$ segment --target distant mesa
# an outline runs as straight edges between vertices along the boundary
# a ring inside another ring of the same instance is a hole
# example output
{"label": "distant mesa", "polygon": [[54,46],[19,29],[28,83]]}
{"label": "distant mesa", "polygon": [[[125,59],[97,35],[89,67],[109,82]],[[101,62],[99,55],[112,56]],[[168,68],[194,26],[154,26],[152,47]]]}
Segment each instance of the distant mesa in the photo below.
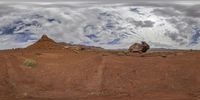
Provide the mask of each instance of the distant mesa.
{"label": "distant mesa", "polygon": [[134,53],[136,52],[143,53],[147,52],[150,48],[150,46],[144,41],[140,42],[142,43],[136,43],[130,46],[129,50],[127,51]]}
{"label": "distant mesa", "polygon": [[52,39],[51,39],[46,35],[44,35],[40,38],[42,39],[40,39],[35,43],[27,47],[26,49],[63,49],[64,48],[63,45],[57,43]]}
{"label": "distant mesa", "polygon": [[89,50],[97,50],[95,51],[99,50],[103,50],[103,48],[91,46],[87,46],[75,44],[71,44],[63,42],[59,43],[55,42],[54,40],[50,38],[46,35],[43,35],[37,42],[27,47],[26,49],[46,49],[44,50],[52,49],[56,49],[54,50],[59,49],[69,49],[78,51]]}

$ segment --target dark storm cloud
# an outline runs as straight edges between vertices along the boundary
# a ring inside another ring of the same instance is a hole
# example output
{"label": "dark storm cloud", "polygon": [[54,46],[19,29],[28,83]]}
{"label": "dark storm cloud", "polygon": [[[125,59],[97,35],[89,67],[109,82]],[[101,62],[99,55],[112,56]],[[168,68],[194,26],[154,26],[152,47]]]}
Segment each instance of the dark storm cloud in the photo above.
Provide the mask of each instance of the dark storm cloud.
{"label": "dark storm cloud", "polygon": [[134,19],[130,18],[128,18],[127,21],[132,24],[136,26],[137,28],[140,27],[145,28],[149,28],[154,26],[155,22],[149,21],[151,20],[142,21],[138,21]]}
{"label": "dark storm cloud", "polygon": [[133,21],[133,24],[137,25],[135,26],[138,27],[153,27],[155,23],[156,22],[153,22],[148,20],[146,21]]}
{"label": "dark storm cloud", "polygon": [[185,15],[191,17],[200,17],[200,12],[199,8],[200,10],[200,5],[194,5],[196,6],[191,6],[178,9],[176,9],[182,12],[184,12]]}
{"label": "dark storm cloud", "polygon": [[[197,34],[192,31],[194,31],[194,27],[199,27],[200,25],[200,19],[199,21],[200,15],[200,5],[199,3],[195,3],[193,4],[186,5],[182,4],[169,4],[165,5],[161,4],[142,4],[146,7],[157,7],[151,12],[154,14],[158,16],[161,16],[165,18],[166,22],[167,22],[173,25],[173,27],[178,31],[174,33],[172,33],[167,31],[165,34],[165,36],[169,37],[172,41],[174,41],[180,45],[186,45],[188,39],[192,41],[193,43],[193,41],[197,42],[199,38],[199,33]],[[188,35],[188,34],[192,34],[192,37]]]}
{"label": "dark storm cloud", "polygon": [[173,33],[167,32],[164,34],[167,36],[172,40],[178,43],[180,44],[178,45],[184,45],[186,44],[185,40],[192,37],[188,37],[187,34],[191,33],[195,35],[190,39],[196,42],[199,38],[196,38],[198,34],[197,35],[192,31],[194,31],[194,27],[196,27],[200,26],[200,20],[199,22],[200,14],[200,6],[199,4],[195,5],[183,5],[171,4],[171,5],[160,7],[160,6],[156,9],[155,9],[151,12],[159,16],[163,16],[163,17],[167,18],[166,21],[172,24],[173,24],[174,28],[176,28],[178,32],[177,33]]}
{"label": "dark storm cloud", "polygon": [[[131,3],[136,2],[161,2],[168,3],[169,1],[172,2],[177,2],[184,1],[182,0],[2,0],[0,1],[13,2],[20,2],[18,1],[25,2],[56,2],[71,1],[81,1],[86,2],[84,1],[88,2],[86,1],[92,1],[97,2],[95,1],[100,2],[107,2],[108,4],[108,2],[112,3],[119,2],[128,3],[133,2]],[[183,0],[186,1],[191,2],[196,2],[200,0],[185,0]]]}
{"label": "dark storm cloud", "polygon": [[[161,7],[164,9],[156,9],[152,12],[158,15],[165,16],[178,16],[182,14],[186,16],[195,17],[200,17],[200,1],[198,0],[184,0],[186,1],[180,0],[146,0],[1,0],[0,2],[20,3],[23,2],[51,2],[55,4],[47,5],[50,6],[62,6],[62,4],[57,4],[55,3],[63,2],[75,2],[92,3],[123,3],[124,5],[135,6],[142,6],[149,7],[147,6],[154,7]],[[191,5],[184,5],[181,3],[189,4]]]}
{"label": "dark storm cloud", "polygon": [[180,45],[184,45],[187,43],[184,41],[188,39],[192,37],[188,37],[188,34],[193,33],[194,30],[193,27],[198,26],[199,26],[199,21],[198,21],[193,18],[189,17],[185,17],[183,18],[172,18],[165,20],[168,22],[172,24],[178,31],[177,33],[173,33],[167,32],[164,34],[167,36],[172,40],[180,44]]}
{"label": "dark storm cloud", "polygon": [[[155,10],[151,12],[157,15],[163,16],[167,17],[166,16],[172,17],[175,16],[179,16],[194,17],[200,17],[200,9],[199,11],[200,7],[200,4],[193,5],[189,5],[173,4],[168,4],[167,6],[165,5],[151,4],[151,6],[159,7],[163,7],[161,8],[153,9]],[[147,3],[146,7],[148,5]]]}
{"label": "dark storm cloud", "polygon": [[175,33],[166,32],[165,35],[169,37],[174,41],[177,41],[175,42],[180,44],[178,45],[185,45],[187,43],[183,40],[185,39],[180,35],[181,34]]}
{"label": "dark storm cloud", "polygon": [[12,12],[17,11],[12,7],[7,6],[9,5],[0,4],[0,16],[7,15],[5,14],[10,14]]}
{"label": "dark storm cloud", "polygon": [[180,16],[181,14],[172,8],[167,8],[163,9],[156,9],[153,11],[151,12],[157,15],[162,16],[169,17]]}

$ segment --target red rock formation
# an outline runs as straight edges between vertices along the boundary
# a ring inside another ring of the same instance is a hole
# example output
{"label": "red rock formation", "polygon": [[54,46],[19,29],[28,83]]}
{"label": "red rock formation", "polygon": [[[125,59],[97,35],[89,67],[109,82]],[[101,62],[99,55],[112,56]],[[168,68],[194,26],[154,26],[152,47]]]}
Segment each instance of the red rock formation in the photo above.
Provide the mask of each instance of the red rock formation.
{"label": "red rock formation", "polygon": [[64,48],[64,46],[57,43],[53,40],[48,37],[47,35],[44,35],[40,38],[42,39],[40,39],[35,43],[34,44],[27,47],[27,49],[60,49]]}

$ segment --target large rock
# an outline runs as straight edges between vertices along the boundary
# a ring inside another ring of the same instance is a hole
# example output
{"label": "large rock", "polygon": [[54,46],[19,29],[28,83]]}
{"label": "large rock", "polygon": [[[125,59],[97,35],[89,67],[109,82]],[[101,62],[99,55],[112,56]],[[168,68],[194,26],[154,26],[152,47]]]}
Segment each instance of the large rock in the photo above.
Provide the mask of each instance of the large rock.
{"label": "large rock", "polygon": [[129,52],[137,52],[141,53],[148,52],[146,51],[150,49],[150,47],[146,42],[142,41],[141,43],[136,43],[131,46],[130,45]]}

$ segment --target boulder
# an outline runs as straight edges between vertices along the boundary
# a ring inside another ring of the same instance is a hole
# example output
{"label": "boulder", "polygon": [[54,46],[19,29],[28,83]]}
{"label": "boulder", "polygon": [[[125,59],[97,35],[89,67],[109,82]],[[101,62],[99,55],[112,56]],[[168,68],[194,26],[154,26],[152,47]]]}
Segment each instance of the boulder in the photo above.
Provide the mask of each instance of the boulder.
{"label": "boulder", "polygon": [[136,43],[130,46],[130,47],[128,51],[130,52],[134,52],[132,53],[137,52],[142,53],[147,52],[148,49],[149,51],[150,47],[145,41],[140,42],[142,43]]}

